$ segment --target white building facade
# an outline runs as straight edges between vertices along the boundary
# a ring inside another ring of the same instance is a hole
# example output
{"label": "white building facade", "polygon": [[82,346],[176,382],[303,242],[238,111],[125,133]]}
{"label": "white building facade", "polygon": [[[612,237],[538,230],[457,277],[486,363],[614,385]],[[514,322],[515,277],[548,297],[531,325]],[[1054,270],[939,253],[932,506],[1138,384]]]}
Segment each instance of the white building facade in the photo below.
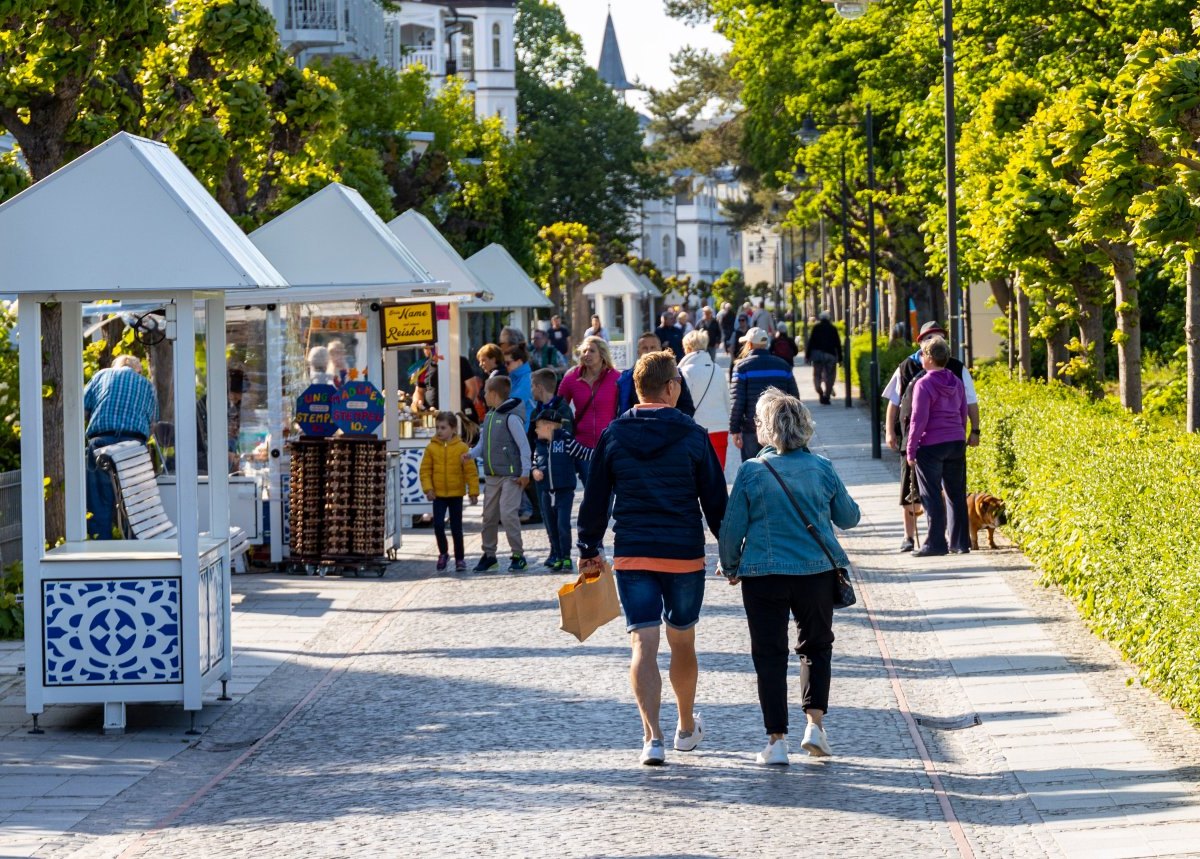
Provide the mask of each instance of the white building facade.
{"label": "white building facade", "polygon": [[461,3],[415,0],[400,3],[396,9],[384,10],[376,0],[260,0],[274,15],[284,48],[302,66],[318,57],[344,56],[361,61],[373,60],[398,71],[419,64],[427,70],[435,87],[454,74],[465,80],[474,98],[478,117],[500,116],[510,134],[516,131],[517,108],[515,64],[514,0],[467,0]]}

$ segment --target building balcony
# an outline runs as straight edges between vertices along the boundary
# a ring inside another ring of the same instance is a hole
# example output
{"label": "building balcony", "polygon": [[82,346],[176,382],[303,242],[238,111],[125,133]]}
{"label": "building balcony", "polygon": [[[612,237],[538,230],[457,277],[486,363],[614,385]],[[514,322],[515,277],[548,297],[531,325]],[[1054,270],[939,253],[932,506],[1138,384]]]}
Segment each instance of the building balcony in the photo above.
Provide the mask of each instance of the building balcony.
{"label": "building balcony", "polygon": [[438,50],[426,47],[417,47],[401,46],[401,52],[397,64],[397,69],[405,69],[419,64],[425,68],[431,75],[440,77],[445,74],[445,66],[443,53]]}
{"label": "building balcony", "polygon": [[338,46],[344,39],[341,25],[344,8],[344,0],[273,0],[272,9],[278,23],[283,48],[293,54],[306,49]]}

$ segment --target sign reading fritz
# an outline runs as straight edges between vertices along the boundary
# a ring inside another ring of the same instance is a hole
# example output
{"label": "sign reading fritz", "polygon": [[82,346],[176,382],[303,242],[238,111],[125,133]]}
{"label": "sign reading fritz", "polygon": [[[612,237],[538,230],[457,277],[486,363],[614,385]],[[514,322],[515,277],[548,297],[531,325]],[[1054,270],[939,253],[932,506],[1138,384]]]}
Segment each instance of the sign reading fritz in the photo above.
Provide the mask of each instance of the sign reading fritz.
{"label": "sign reading fritz", "polygon": [[382,307],[380,311],[381,317],[382,345],[384,349],[389,348],[430,344],[436,343],[437,337],[435,307],[435,302],[392,305]]}

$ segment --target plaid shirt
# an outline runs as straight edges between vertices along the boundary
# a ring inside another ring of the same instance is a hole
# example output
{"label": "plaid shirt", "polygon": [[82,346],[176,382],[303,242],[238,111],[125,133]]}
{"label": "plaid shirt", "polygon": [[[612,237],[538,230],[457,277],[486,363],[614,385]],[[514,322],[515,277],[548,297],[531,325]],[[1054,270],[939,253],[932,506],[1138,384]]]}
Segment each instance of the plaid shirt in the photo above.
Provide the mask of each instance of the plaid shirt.
{"label": "plaid shirt", "polygon": [[159,419],[159,410],[153,385],[149,380],[131,368],[107,368],[97,371],[84,391],[84,409],[89,418],[87,429],[88,436],[110,433],[139,433],[146,438],[150,437],[151,424]]}

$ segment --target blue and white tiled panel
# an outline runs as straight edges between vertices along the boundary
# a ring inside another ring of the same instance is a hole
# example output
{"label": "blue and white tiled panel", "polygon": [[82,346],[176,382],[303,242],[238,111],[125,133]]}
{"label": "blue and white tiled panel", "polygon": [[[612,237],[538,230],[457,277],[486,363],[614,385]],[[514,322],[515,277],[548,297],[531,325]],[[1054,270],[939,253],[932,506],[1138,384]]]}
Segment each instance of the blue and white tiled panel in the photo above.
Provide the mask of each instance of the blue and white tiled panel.
{"label": "blue and white tiled panel", "polygon": [[420,467],[424,453],[424,448],[410,448],[401,451],[400,480],[401,504],[406,505],[428,505],[428,501],[421,487],[420,476]]}
{"label": "blue and white tiled panel", "polygon": [[180,636],[180,580],[177,576],[151,579],[43,580],[43,677],[45,686],[69,686],[182,683]]}
{"label": "blue and white tiled panel", "polygon": [[224,657],[225,625],[228,610],[225,605],[224,568],[223,559],[219,559],[200,571],[200,591],[199,595],[200,611],[200,670],[202,675],[219,664]]}

